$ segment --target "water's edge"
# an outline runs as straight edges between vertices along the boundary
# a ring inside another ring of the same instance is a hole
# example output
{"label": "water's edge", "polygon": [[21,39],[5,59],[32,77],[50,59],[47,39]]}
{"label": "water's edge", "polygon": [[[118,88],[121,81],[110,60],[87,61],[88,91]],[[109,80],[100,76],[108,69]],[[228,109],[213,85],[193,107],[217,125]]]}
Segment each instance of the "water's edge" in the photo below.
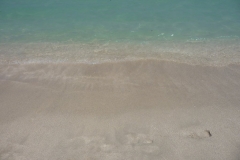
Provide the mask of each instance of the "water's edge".
{"label": "water's edge", "polygon": [[150,43],[0,43],[0,56],[1,58],[0,63],[2,64],[9,63],[7,64],[26,63],[90,63],[94,64],[97,63],[123,61],[129,61],[143,59],[152,59],[172,61],[183,63],[205,65],[214,65],[219,66],[238,63],[240,62],[240,40],[220,40],[218,41],[187,42],[172,42]]}

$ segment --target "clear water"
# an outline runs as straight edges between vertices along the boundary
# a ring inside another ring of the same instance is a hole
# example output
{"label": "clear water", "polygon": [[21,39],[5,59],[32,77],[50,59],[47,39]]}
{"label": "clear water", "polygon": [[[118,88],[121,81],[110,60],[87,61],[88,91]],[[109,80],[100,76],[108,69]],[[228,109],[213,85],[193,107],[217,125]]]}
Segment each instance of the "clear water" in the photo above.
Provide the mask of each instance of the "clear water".
{"label": "clear water", "polygon": [[132,41],[136,42],[149,41],[186,41],[190,40],[221,39],[232,39],[240,37],[240,1],[238,0],[154,0],[63,0],[0,0],[0,42],[4,43],[9,42],[101,42],[127,42]]}

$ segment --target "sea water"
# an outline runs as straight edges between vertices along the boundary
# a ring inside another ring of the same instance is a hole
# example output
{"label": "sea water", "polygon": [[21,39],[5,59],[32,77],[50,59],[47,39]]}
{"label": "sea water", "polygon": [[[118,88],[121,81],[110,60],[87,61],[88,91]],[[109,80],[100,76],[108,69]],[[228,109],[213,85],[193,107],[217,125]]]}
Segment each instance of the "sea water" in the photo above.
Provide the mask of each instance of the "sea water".
{"label": "sea water", "polygon": [[240,23],[240,1],[236,0],[151,0],[47,0],[36,0],[32,1],[28,0],[0,0],[0,50],[1,56],[22,55],[19,57],[28,57],[33,60],[40,54],[45,57],[44,61],[49,60],[51,56],[59,60],[76,59],[76,56],[79,61],[92,59],[97,56],[104,59],[112,59],[141,56],[139,57],[155,57],[163,54],[167,56],[171,55],[173,57],[180,53],[189,54],[197,54],[200,58],[204,52],[204,55],[221,53],[225,55],[233,51],[235,56],[239,51]]}

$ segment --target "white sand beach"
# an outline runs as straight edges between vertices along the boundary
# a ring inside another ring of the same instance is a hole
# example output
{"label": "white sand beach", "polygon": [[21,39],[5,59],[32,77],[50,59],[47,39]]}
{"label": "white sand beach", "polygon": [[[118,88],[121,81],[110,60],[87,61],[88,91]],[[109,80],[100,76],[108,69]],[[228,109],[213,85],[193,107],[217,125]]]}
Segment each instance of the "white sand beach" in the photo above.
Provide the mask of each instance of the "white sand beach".
{"label": "white sand beach", "polygon": [[0,160],[7,160],[68,160],[124,160],[128,159],[141,160],[193,160],[209,159],[214,160],[238,160],[240,147],[240,65],[232,64],[220,66],[197,65],[152,59],[112,62],[107,62],[96,64],[73,63],[19,64],[0,64]]}

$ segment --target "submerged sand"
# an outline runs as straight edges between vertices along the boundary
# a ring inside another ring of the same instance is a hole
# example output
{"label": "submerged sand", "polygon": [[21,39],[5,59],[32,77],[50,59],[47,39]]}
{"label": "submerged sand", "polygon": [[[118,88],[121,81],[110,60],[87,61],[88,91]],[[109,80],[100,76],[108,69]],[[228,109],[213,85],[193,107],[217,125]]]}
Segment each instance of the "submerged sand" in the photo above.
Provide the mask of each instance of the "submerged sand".
{"label": "submerged sand", "polygon": [[75,63],[64,63],[0,64],[0,160],[36,160],[40,159],[63,160],[69,159],[74,160],[124,160],[128,159],[143,160],[193,160],[207,159],[216,160],[240,160],[240,152],[240,65],[232,64],[221,66],[195,65],[154,59],[147,59],[143,60],[133,60],[114,62],[105,62],[97,64]]}

